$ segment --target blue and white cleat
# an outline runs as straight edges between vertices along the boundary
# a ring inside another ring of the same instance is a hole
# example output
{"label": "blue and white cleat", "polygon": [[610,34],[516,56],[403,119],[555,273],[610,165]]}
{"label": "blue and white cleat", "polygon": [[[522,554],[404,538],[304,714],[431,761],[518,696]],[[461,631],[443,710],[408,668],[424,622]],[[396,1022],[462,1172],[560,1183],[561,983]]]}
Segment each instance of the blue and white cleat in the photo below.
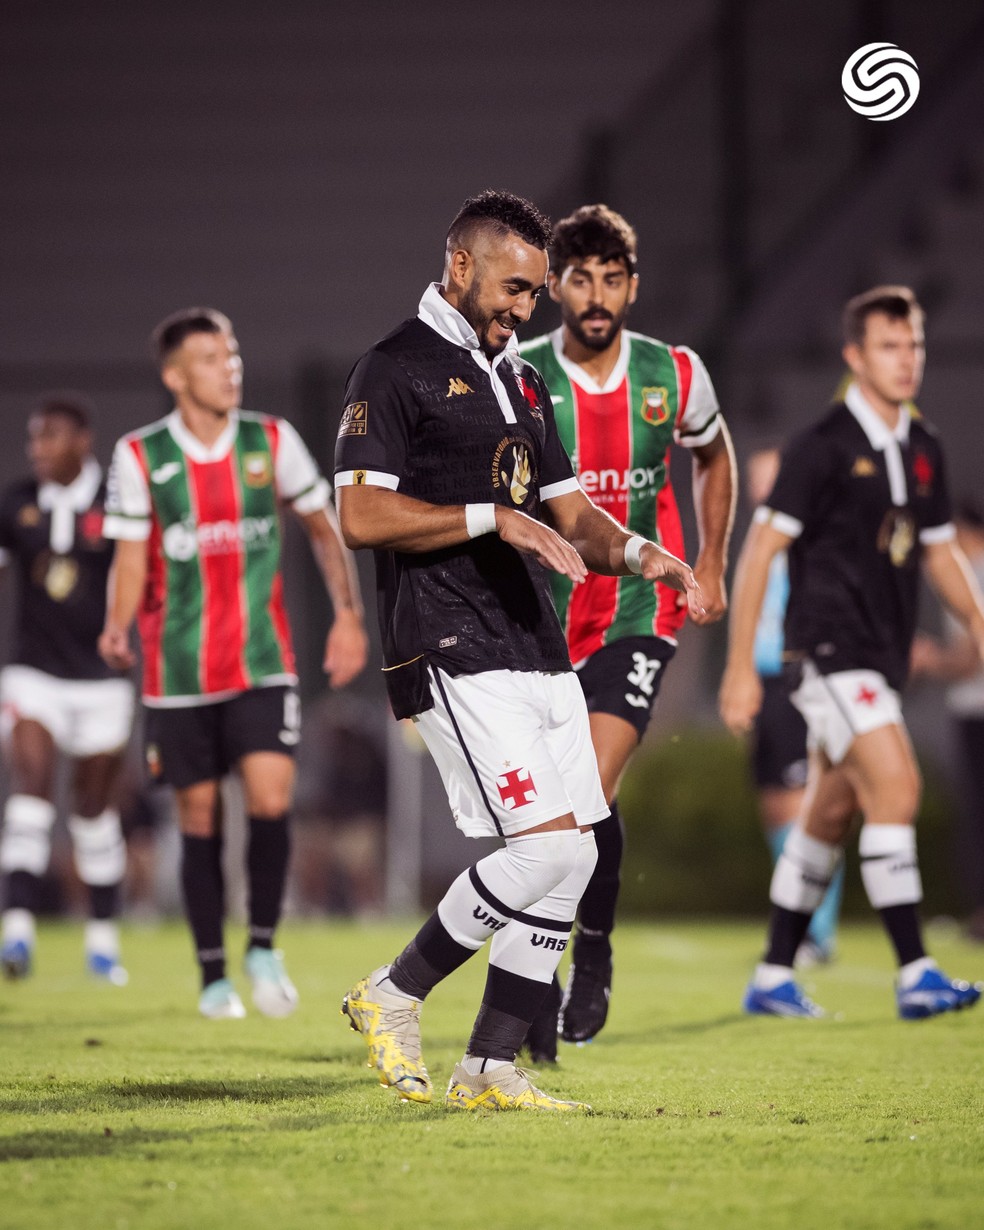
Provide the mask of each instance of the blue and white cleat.
{"label": "blue and white cleat", "polygon": [[246,1017],[246,1010],[238,994],[229,979],[224,978],[214,981],[204,988],[199,999],[199,1012],[208,1019],[241,1019]]}
{"label": "blue and white cleat", "polygon": [[924,969],[919,978],[911,987],[903,988],[897,985],[896,994],[899,1016],[905,1020],[923,1019],[972,1006],[981,998],[982,984],[950,979],[935,966]]}
{"label": "blue and white cleat", "polygon": [[129,978],[128,972],[121,964],[117,956],[90,951],[86,953],[86,967],[89,974],[94,977],[115,986],[121,987],[127,985]]}
{"label": "blue and white cleat", "polygon": [[747,988],[743,1002],[743,1010],[747,1013],[755,1015],[770,1015],[801,1018],[820,1018],[826,1015],[825,1011],[810,1000],[798,983],[791,979],[766,990],[758,987],[752,981]]}
{"label": "blue and white cleat", "polygon": [[251,947],[245,955],[244,969],[252,984],[252,1000],[258,1010],[268,1017],[283,1018],[294,1012],[299,1002],[298,992],[288,976],[284,965],[282,953],[278,950],[256,947]]}
{"label": "blue and white cleat", "polygon": [[26,978],[30,975],[32,968],[32,946],[22,939],[5,941],[0,952],[0,964],[5,978],[12,981]]}

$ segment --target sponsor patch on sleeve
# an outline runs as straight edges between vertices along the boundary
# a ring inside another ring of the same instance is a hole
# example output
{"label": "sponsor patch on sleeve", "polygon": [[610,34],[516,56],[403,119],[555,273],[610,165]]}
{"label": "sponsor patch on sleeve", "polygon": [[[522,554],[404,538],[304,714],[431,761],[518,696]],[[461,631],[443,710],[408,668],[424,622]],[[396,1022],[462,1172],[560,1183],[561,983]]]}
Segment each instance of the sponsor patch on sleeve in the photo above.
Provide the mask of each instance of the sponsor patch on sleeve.
{"label": "sponsor patch on sleeve", "polygon": [[365,400],[348,404],[345,408],[341,419],[338,436],[365,435],[367,431],[367,415],[368,405]]}

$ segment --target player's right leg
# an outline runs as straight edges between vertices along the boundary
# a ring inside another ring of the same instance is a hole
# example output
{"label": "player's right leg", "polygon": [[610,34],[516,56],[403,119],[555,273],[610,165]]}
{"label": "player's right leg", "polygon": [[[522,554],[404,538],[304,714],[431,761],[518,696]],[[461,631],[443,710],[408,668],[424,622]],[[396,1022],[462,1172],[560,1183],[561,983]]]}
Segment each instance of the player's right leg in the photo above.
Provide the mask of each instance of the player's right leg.
{"label": "player's right leg", "polygon": [[55,741],[49,729],[38,720],[16,717],[6,686],[4,690],[5,717],[9,716],[11,724],[4,732],[4,757],[12,779],[13,791],[5,804],[3,830],[0,839],[0,871],[3,875],[3,907],[0,958],[4,975],[10,979],[25,978],[31,971],[35,942],[35,919],[39,904],[41,878],[47,869],[50,857],[51,831],[56,815],[52,792],[56,754]]}

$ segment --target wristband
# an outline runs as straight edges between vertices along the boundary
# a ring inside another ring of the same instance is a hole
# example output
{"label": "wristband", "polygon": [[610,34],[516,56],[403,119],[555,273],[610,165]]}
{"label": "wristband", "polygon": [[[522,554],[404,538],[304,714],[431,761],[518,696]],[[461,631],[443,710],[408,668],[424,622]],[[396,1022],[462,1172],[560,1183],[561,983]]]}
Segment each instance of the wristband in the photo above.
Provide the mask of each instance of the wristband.
{"label": "wristband", "polygon": [[496,505],[492,503],[469,503],[464,506],[468,537],[472,539],[496,531],[496,517],[495,513]]}
{"label": "wristband", "polygon": [[641,550],[647,544],[647,540],[637,535],[629,538],[625,544],[624,553],[624,561],[630,573],[638,575],[642,573]]}

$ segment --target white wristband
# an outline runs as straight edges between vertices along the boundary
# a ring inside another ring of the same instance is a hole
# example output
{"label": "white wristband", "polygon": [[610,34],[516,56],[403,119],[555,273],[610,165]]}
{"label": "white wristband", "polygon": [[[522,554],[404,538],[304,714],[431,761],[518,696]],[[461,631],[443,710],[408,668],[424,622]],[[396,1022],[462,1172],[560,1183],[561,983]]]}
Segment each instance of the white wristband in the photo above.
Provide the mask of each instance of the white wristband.
{"label": "white wristband", "polygon": [[642,573],[641,550],[647,544],[647,540],[640,536],[633,536],[627,540],[624,550],[624,561],[630,572],[637,575]]}
{"label": "white wristband", "polygon": [[471,539],[496,531],[496,505],[492,503],[470,503],[465,505],[466,529]]}

